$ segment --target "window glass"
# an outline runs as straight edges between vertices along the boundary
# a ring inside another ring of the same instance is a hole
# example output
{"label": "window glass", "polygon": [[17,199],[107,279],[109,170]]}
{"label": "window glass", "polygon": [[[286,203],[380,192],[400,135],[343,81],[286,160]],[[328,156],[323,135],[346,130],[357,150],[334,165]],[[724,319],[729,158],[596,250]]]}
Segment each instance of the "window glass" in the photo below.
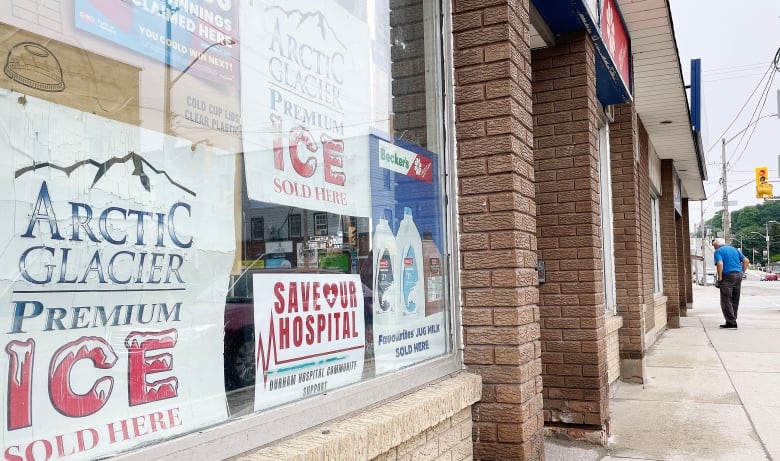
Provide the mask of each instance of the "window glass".
{"label": "window glass", "polygon": [[250,239],[254,241],[260,241],[264,240],[264,217],[255,217],[250,219],[251,229]]}
{"label": "window glass", "polygon": [[288,235],[291,237],[301,237],[302,233],[301,226],[301,214],[297,214],[293,215],[288,215]]}
{"label": "window glass", "polygon": [[100,458],[174,437],[384,375],[452,353],[444,185],[445,156],[439,3],[434,1],[170,0],[128,2],[124,0],[49,2],[12,0],[0,12],[0,137],[4,224],[0,283],[6,335],[0,391],[7,402],[2,437],[8,459],[44,459],[58,450],[87,458]]}
{"label": "window glass", "polygon": [[662,258],[660,238],[659,200],[655,195],[654,195],[651,199],[651,218],[653,249],[653,264],[654,286],[654,292],[660,295],[663,291],[662,268]]}
{"label": "window glass", "polygon": [[609,135],[609,126],[603,119],[600,123],[598,140],[600,183],[600,208],[602,239],[602,259],[604,275],[605,307],[607,313],[612,314],[616,313],[616,299],[615,268],[613,255],[614,251],[614,222],[612,204],[612,180]]}

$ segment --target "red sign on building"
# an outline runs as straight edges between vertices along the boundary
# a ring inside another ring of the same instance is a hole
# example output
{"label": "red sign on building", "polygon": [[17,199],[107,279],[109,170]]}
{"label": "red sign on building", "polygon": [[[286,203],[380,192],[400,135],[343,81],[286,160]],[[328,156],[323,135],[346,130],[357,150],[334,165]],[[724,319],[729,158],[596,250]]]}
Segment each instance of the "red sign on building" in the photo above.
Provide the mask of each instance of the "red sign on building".
{"label": "red sign on building", "polygon": [[600,28],[602,37],[609,53],[627,89],[630,89],[630,46],[627,32],[616,4],[615,0],[603,0],[602,4]]}

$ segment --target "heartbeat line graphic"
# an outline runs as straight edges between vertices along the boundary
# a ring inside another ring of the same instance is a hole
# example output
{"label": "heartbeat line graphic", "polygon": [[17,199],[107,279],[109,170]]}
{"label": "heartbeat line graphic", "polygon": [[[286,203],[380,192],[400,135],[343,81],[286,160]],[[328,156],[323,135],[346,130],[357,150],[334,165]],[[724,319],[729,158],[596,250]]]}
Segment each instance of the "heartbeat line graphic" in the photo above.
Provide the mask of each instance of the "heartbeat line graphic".
{"label": "heartbeat line graphic", "polygon": [[257,334],[258,340],[258,345],[256,370],[262,369],[263,373],[263,383],[266,384],[268,378],[268,374],[267,372],[270,366],[271,356],[273,354],[274,363],[278,363],[278,353],[275,339],[274,318],[272,313],[270,317],[270,324],[268,344],[268,354],[265,353],[263,343],[263,338]]}
{"label": "heartbeat line graphic", "polygon": [[90,188],[94,187],[97,182],[105,175],[112,166],[119,164],[123,164],[131,160],[133,163],[134,169],[131,174],[139,177],[141,183],[145,190],[150,191],[150,181],[148,176],[144,170],[144,165],[155,173],[164,175],[171,184],[179,188],[192,196],[196,196],[195,192],[185,187],[172,179],[165,170],[158,169],[140,155],[132,151],[123,157],[113,157],[104,162],[99,162],[93,159],[88,159],[77,162],[69,166],[65,167],[48,162],[38,163],[20,169],[15,172],[15,179],[26,173],[47,167],[61,171],[65,173],[69,176],[74,171],[84,165],[91,165],[98,168]]}

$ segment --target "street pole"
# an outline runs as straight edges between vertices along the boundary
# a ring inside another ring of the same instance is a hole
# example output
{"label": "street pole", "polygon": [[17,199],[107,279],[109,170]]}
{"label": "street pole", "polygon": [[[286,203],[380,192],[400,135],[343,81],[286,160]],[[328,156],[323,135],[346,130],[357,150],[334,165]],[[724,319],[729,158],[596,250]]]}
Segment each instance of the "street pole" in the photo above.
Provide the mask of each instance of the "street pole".
{"label": "street pole", "polygon": [[[722,218],[724,238],[726,244],[730,244],[730,217],[728,209],[727,169],[726,156],[726,144],[732,141],[738,136],[762,119],[769,117],[780,116],[780,112],[773,114],[766,114],[756,119],[750,123],[744,128],[738,132],[728,140],[722,139],[722,153],[721,157],[722,163],[722,173],[721,180],[723,191],[722,195],[723,205],[723,211]],[[710,150],[716,145],[714,143]]]}
{"label": "street pole", "polygon": [[701,235],[701,244],[702,266],[702,271],[701,275],[702,279],[706,282],[706,270],[707,266],[705,250],[705,240],[704,217],[704,200],[700,201],[701,217],[700,233]]}
{"label": "street pole", "polygon": [[726,244],[730,244],[730,217],[728,209],[728,200],[727,177],[726,148],[726,141],[724,137],[722,140],[722,178],[721,176],[723,194],[722,195],[723,205],[722,220],[724,237],[723,237]]}
{"label": "street pole", "polygon": [[770,257],[770,239],[768,227],[769,223],[767,221],[766,226],[766,240],[767,250],[766,269],[764,269],[768,272],[769,271]]}
{"label": "street pole", "polygon": [[766,222],[766,238],[767,250],[766,269],[767,273],[769,271],[770,261],[771,261],[770,256],[770,243],[769,224],[772,223],[777,223],[777,221],[771,220]]}

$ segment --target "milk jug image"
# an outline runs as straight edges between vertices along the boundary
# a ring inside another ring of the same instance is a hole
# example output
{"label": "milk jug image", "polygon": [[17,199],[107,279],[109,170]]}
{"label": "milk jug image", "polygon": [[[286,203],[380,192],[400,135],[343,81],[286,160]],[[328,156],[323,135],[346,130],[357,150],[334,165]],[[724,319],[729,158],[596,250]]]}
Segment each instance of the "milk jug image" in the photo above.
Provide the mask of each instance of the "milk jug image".
{"label": "milk jug image", "polygon": [[425,290],[425,315],[428,316],[442,311],[443,283],[443,271],[440,251],[434,241],[430,232],[424,232],[422,241]]}
{"label": "milk jug image", "polygon": [[400,251],[399,263],[400,267],[400,291],[402,308],[400,314],[408,316],[424,316],[425,308],[425,300],[422,259],[423,254],[421,238],[417,228],[413,221],[412,210],[407,207],[404,211],[404,217],[400,223],[396,242]]}
{"label": "milk jug image", "polygon": [[374,278],[373,304],[375,313],[379,315],[396,315],[398,310],[398,286],[396,282],[397,263],[396,265],[397,252],[396,239],[385,218],[380,218],[374,234],[373,274]]}

